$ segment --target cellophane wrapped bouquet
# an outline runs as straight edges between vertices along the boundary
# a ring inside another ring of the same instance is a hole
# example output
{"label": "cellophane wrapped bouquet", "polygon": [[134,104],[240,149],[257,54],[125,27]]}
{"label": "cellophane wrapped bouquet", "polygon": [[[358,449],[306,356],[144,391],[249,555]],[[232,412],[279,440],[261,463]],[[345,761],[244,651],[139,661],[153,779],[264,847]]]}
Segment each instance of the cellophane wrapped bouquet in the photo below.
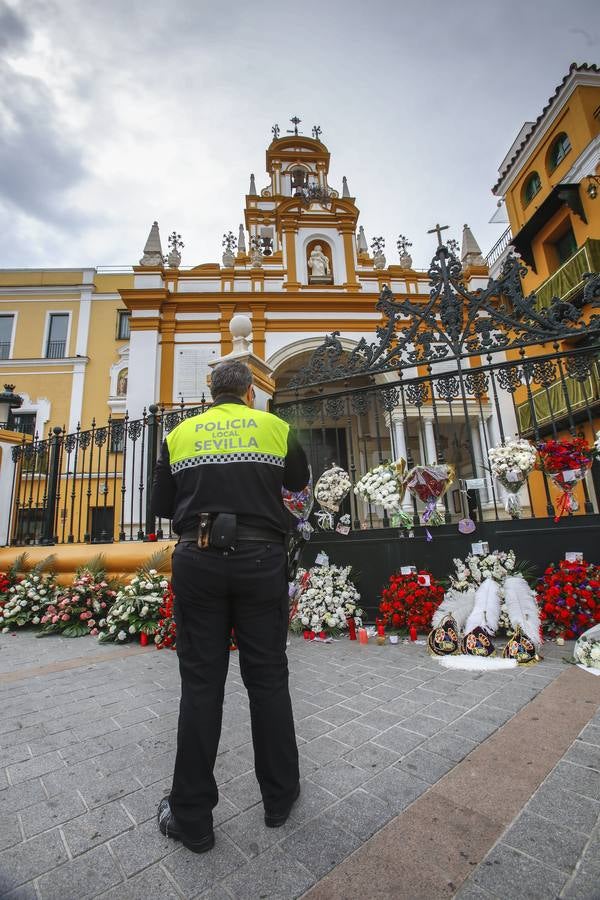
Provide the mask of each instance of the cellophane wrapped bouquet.
{"label": "cellophane wrapped bouquet", "polygon": [[431,625],[432,616],[444,597],[444,588],[429,571],[422,570],[411,574],[394,573],[390,578],[388,584],[382,591],[379,612],[380,619],[389,631],[403,633],[413,626],[420,630],[428,630]]}
{"label": "cellophane wrapped bouquet", "polygon": [[576,642],[573,655],[575,662],[587,668],[592,668],[600,671],[600,624],[589,629],[580,636]]}
{"label": "cellophane wrapped bouquet", "polygon": [[310,637],[322,635],[336,635],[348,628],[348,619],[353,617],[357,626],[362,624],[363,611],[360,607],[360,594],[351,579],[351,566],[341,567],[334,565],[314,566],[307,571],[299,568],[296,580],[302,587],[298,595],[294,613],[290,623],[290,629],[295,632],[304,632]]}
{"label": "cellophane wrapped bouquet", "polygon": [[536,462],[537,452],[535,448],[529,441],[519,438],[510,438],[497,447],[489,449],[488,454],[491,473],[505,489],[508,493],[504,508],[514,520],[522,517],[522,509],[518,495],[521,488],[525,483]]}
{"label": "cellophane wrapped bouquet", "polygon": [[561,637],[568,640],[577,638],[593,626],[600,623],[600,566],[583,561],[579,563],[562,560],[557,566],[552,563],[546,569],[537,586],[537,598],[543,630],[552,638]]}
{"label": "cellophane wrapped bouquet", "polygon": [[317,516],[317,520],[320,527],[325,530],[332,530],[335,524],[333,514],[338,512],[341,504],[351,489],[351,480],[349,474],[343,469],[334,463],[322,473],[315,485],[314,496],[321,509]]}
{"label": "cellophane wrapped bouquet", "polygon": [[301,491],[291,491],[282,487],[282,497],[284,505],[297,521],[296,530],[304,540],[309,540],[314,529],[309,522],[309,517],[313,508],[314,502],[314,493],[312,477],[312,472],[308,483]]}
{"label": "cellophane wrapped bouquet", "polygon": [[547,440],[537,444],[538,458],[536,468],[546,473],[561,492],[554,521],[558,522],[561,516],[578,510],[579,504],[574,495],[575,487],[586,475],[597,453],[596,448],[590,448],[585,438],[581,437],[568,440]]}
{"label": "cellophane wrapped bouquet", "polygon": [[8,589],[7,598],[0,612],[0,629],[6,633],[12,628],[25,626],[30,624],[38,625],[44,613],[45,608],[54,601],[57,591],[57,586],[53,572],[43,570],[51,567],[56,557],[50,556],[39,563],[28,572],[16,574],[14,582]]}
{"label": "cellophane wrapped bouquet", "polygon": [[406,473],[406,463],[404,459],[400,459],[395,462],[384,462],[368,471],[357,483],[354,488],[354,494],[366,502],[376,506],[381,506],[396,520],[399,527],[411,527],[413,523],[412,515],[402,508],[402,504],[406,491],[404,480]]}
{"label": "cellophane wrapped bouquet", "polygon": [[422,522],[426,525],[436,526],[444,524],[444,515],[436,509],[437,504],[443,497],[454,480],[454,466],[447,464],[434,464],[430,465],[418,465],[412,468],[407,474],[405,484],[410,493],[425,504],[425,509],[422,515]]}

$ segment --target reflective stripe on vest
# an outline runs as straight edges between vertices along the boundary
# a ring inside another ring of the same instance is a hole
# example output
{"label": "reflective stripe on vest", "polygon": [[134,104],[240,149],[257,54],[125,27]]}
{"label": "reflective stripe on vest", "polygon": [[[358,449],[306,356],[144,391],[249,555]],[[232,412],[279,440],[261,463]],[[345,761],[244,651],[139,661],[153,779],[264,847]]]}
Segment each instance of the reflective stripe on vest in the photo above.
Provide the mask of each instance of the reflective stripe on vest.
{"label": "reflective stripe on vest", "polygon": [[256,462],[284,466],[289,428],[288,424],[269,413],[251,409],[242,404],[228,403],[212,407],[204,413],[185,420],[166,437],[172,474],[199,465],[238,462]]}

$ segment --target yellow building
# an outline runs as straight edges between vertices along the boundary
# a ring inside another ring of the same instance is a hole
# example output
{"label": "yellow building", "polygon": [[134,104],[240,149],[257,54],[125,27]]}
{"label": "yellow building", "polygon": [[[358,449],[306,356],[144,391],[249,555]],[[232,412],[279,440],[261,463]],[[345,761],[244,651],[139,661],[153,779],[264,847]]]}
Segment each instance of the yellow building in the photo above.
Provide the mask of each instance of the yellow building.
{"label": "yellow building", "polygon": [[[600,71],[597,66],[573,64],[535,121],[525,123],[502,163],[493,192],[505,206],[509,227],[497,244],[497,252],[489,254],[490,274],[496,276],[508,251],[512,249],[518,253],[527,269],[522,285],[525,294],[536,293],[538,308],[546,308],[554,297],[582,307],[586,273],[600,272],[600,92]],[[584,382],[565,373],[566,393],[558,377],[552,383],[532,385],[537,422],[532,421],[531,406],[522,387],[515,395],[519,430],[527,436],[568,438],[575,431],[583,433],[591,443],[599,427],[600,378],[596,362]],[[546,502],[541,490],[541,479],[534,477],[529,484],[536,487],[537,506],[542,508]],[[592,473],[598,487],[600,483],[596,464]],[[590,315],[591,307],[584,309],[584,315]]]}

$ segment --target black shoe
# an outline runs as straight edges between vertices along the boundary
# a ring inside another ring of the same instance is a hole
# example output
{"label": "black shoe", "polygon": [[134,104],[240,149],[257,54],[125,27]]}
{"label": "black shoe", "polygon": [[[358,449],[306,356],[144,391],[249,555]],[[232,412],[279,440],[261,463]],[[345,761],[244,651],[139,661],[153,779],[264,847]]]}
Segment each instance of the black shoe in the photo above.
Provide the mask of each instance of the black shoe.
{"label": "black shoe", "polygon": [[292,799],[289,805],[285,811],[278,813],[273,813],[266,810],[264,818],[266,827],[275,828],[283,826],[288,819],[294,804],[300,795],[300,784],[298,784],[295,791]]}
{"label": "black shoe", "polygon": [[190,840],[182,834],[171,810],[168,796],[161,799],[158,809],[157,817],[159,830],[164,836],[181,842],[183,846],[195,853],[202,853],[212,849],[215,843],[215,839],[213,830],[198,840]]}

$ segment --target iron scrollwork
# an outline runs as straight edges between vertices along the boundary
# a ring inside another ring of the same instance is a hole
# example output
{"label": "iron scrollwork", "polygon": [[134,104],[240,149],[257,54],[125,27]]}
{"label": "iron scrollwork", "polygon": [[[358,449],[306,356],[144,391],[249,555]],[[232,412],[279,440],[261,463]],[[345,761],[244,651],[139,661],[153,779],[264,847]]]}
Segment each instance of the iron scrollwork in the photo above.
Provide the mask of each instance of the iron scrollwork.
{"label": "iron scrollwork", "polygon": [[[429,268],[430,289],[428,300],[419,303],[413,299],[396,300],[389,286],[383,287],[375,309],[382,314],[383,322],[376,330],[376,340],[370,343],[363,337],[352,350],[344,350],[338,330],[327,336],[321,346],[315,350],[308,364],[289,383],[291,389],[336,381],[357,375],[374,375],[452,359],[459,359],[577,338],[600,340],[600,316],[594,314],[584,320],[581,310],[573,303],[554,297],[548,306],[538,309],[535,293],[524,297],[521,281],[527,271],[513,254],[508,255],[498,279],[490,279],[486,288],[470,292],[465,286],[462,268],[455,249],[442,244],[438,248]],[[585,283],[584,301],[600,297],[600,275],[590,274]]]}

